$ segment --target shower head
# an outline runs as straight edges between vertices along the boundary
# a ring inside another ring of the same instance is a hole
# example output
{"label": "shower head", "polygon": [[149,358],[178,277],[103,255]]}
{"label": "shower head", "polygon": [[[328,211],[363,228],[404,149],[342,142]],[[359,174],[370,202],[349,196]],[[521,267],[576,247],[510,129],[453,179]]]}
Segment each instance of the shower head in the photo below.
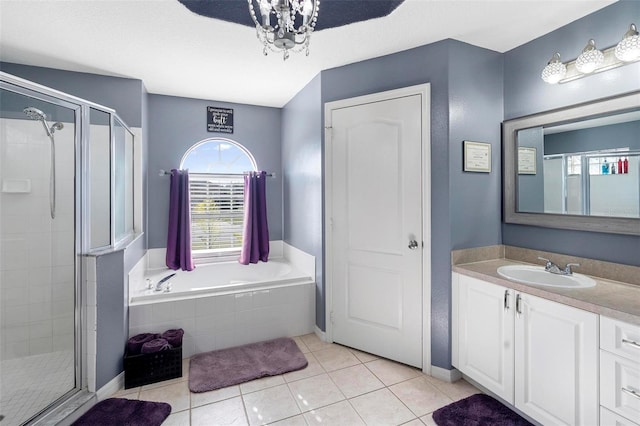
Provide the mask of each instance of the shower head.
{"label": "shower head", "polygon": [[62,122],[57,122],[50,126],[49,125],[46,120],[48,116],[44,112],[34,107],[29,107],[22,109],[29,119],[41,121],[45,130],[50,137],[56,130],[61,130],[64,126]]}
{"label": "shower head", "polygon": [[30,119],[35,120],[46,120],[46,114],[42,111],[34,107],[28,107],[23,109],[23,111]]}

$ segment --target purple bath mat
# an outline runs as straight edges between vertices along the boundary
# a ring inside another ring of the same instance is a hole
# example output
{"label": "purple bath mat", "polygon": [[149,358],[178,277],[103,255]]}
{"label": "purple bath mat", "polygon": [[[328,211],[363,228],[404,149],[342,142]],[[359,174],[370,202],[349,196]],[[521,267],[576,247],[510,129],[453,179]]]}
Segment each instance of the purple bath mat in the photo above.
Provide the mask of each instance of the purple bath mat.
{"label": "purple bath mat", "polygon": [[532,424],[517,414],[495,399],[485,394],[476,394],[448,405],[435,411],[432,416],[437,425],[442,426],[533,426]]}
{"label": "purple bath mat", "polygon": [[171,406],[167,403],[136,400],[132,400],[121,398],[110,398],[100,402],[95,405],[75,422],[71,426],[111,426],[115,425],[130,426],[157,426],[161,425],[171,412]]}
{"label": "purple bath mat", "polygon": [[289,338],[280,338],[272,340],[199,354],[192,357],[190,361],[189,387],[192,392],[200,393],[246,382],[258,378],[277,375],[305,368],[308,364],[307,360],[297,346],[294,340]]}

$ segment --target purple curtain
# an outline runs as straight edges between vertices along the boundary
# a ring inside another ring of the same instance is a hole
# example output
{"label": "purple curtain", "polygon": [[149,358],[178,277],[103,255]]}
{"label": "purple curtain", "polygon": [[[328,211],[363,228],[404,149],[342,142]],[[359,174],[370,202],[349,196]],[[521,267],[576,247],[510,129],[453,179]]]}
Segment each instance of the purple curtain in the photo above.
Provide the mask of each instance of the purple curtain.
{"label": "purple curtain", "polygon": [[243,242],[239,262],[245,265],[252,263],[257,263],[259,259],[264,262],[268,262],[269,248],[269,236],[267,220],[266,197],[266,180],[267,174],[264,170],[260,172],[250,172],[244,176],[244,221]]}
{"label": "purple curtain", "polygon": [[195,267],[192,257],[191,250],[191,226],[189,182],[188,170],[183,170],[173,169],[171,172],[169,221],[168,232],[166,258],[166,265],[173,270],[181,269],[187,271],[192,271]]}

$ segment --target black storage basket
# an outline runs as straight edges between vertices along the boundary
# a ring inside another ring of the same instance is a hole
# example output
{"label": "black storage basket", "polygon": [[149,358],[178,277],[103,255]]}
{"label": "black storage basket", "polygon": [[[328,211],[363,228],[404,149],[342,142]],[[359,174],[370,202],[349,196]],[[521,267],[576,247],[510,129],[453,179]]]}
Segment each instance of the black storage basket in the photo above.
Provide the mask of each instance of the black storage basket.
{"label": "black storage basket", "polygon": [[154,353],[133,355],[125,354],[124,360],[125,380],[125,389],[136,387],[171,379],[182,377],[182,346]]}

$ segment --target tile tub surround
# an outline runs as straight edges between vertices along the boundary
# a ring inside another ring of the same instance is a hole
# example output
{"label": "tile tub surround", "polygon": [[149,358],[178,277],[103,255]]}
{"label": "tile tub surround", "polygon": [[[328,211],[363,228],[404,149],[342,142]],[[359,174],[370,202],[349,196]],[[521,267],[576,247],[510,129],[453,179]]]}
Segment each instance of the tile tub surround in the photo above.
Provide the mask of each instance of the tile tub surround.
{"label": "tile tub surround", "polygon": [[164,424],[185,426],[229,424],[246,425],[262,424],[295,425],[335,424],[340,425],[389,424],[435,425],[430,414],[436,409],[481,391],[463,380],[447,383],[423,374],[420,370],[339,345],[322,342],[314,333],[293,338],[309,361],[309,366],[303,370],[265,378],[205,393],[190,393],[188,388],[189,360],[183,360],[183,378],[116,392],[115,397],[166,402],[172,405],[172,413]]}
{"label": "tile tub surround", "polygon": [[[632,266],[527,249],[504,246],[504,257],[491,257],[500,252],[499,245],[490,248],[468,249],[452,252],[453,271],[547,299],[630,323],[640,325],[640,268]],[[538,256],[548,258],[561,265],[570,262],[576,262],[584,265],[576,272],[593,277],[597,283],[595,287],[578,289],[557,288],[520,284],[501,277],[496,271],[500,266],[523,263],[541,265]]]}
{"label": "tile tub surround", "polygon": [[[159,301],[155,303],[129,306],[129,336],[145,332],[162,332],[167,329],[183,328],[185,332],[183,347],[183,357],[188,358],[193,354],[281,337],[289,337],[313,332],[315,323],[315,283],[274,286],[261,289],[248,289],[231,294],[210,295],[186,300],[170,301]],[[271,241],[270,246],[270,258],[284,257],[297,269],[312,277],[315,277],[315,258],[281,241]],[[143,285],[147,270],[164,267],[164,249],[151,249],[147,253],[129,273],[129,289]]]}
{"label": "tile tub surround", "polygon": [[310,283],[230,294],[216,295],[185,300],[162,302],[152,304],[129,306],[129,337],[144,332],[162,332],[168,329],[183,328],[185,332],[183,343],[183,358],[199,353],[267,340],[279,337],[289,337],[313,332],[315,316],[315,283]]}

